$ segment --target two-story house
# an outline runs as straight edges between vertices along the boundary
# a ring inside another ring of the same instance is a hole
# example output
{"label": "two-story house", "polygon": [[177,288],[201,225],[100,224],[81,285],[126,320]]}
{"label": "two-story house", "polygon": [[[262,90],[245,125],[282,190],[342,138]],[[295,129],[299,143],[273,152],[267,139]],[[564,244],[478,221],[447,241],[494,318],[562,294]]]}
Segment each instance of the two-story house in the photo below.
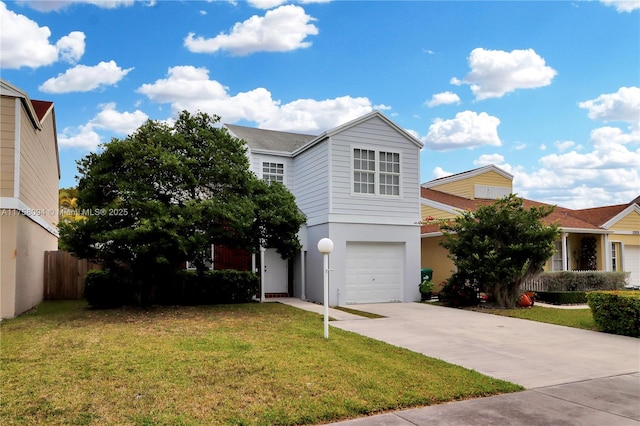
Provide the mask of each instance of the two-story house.
{"label": "two-story house", "polygon": [[56,226],[58,219],[58,185],[60,174],[57,143],[55,113],[52,102],[31,100],[25,92],[6,81],[0,79],[0,314],[0,318],[11,318],[37,305],[43,298],[44,251],[57,250],[58,234]]}
{"label": "two-story house", "polygon": [[[553,213],[545,219],[545,223],[558,225],[561,232],[560,238],[555,242],[555,252],[544,267],[544,271],[570,271],[579,270],[624,271],[629,273],[629,284],[640,286],[640,208],[637,199],[625,204],[577,210],[556,206]],[[438,285],[453,274],[455,266],[448,253],[440,244],[443,237],[437,220],[450,220],[460,215],[462,211],[474,211],[480,206],[492,204],[498,199],[512,193],[513,176],[493,164],[426,182],[421,185],[421,217],[426,221],[421,230],[421,266],[433,269],[433,280]],[[524,208],[546,205],[533,200],[524,199]]]}
{"label": "two-story house", "polygon": [[299,233],[302,249],[290,265],[271,249],[265,247],[253,264],[258,266],[262,280],[262,297],[289,295],[319,302],[323,302],[323,258],[317,249],[317,242],[326,236],[334,242],[334,249],[330,256],[329,304],[334,305],[380,302],[407,302],[419,299],[418,284],[420,276],[420,229],[416,224],[420,217],[419,156],[422,143],[379,112],[375,111],[316,136],[305,134],[265,130],[234,125],[225,125],[230,133],[246,142],[252,171],[261,179],[283,182],[295,196],[298,207],[308,220]]}

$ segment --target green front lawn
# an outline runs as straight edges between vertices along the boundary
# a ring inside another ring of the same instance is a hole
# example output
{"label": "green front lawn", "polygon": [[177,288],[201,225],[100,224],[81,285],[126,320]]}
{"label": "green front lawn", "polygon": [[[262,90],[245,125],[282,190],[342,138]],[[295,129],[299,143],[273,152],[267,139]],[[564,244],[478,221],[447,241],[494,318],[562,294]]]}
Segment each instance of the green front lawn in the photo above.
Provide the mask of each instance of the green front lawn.
{"label": "green front lawn", "polygon": [[308,424],[332,421],[389,410],[515,391],[522,387],[332,327],[329,341],[323,338],[321,316],[276,303],[199,307],[166,307],[149,309],[89,310],[83,302],[45,302],[36,310],[18,318],[0,322],[0,417],[3,426],[19,424],[127,425]]}
{"label": "green front lawn", "polygon": [[502,309],[484,308],[474,308],[471,310],[492,314],[518,318],[559,325],[590,330],[598,330],[593,318],[590,308],[582,309],[567,309],[540,307],[535,305],[531,308]]}

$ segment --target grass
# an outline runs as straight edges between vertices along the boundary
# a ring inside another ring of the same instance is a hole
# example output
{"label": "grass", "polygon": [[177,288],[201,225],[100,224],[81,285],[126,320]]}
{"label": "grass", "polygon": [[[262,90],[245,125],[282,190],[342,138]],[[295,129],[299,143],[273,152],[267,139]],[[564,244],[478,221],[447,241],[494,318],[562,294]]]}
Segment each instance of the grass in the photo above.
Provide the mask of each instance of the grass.
{"label": "grass", "polygon": [[83,302],[46,302],[32,312],[0,323],[0,414],[3,425],[220,425],[283,425],[322,423],[391,410],[522,390],[519,386],[349,332],[333,328],[329,341],[323,338],[321,316],[276,303],[196,307],[168,307],[148,309],[88,310]]}
{"label": "grass", "polygon": [[570,327],[597,331],[598,329],[593,319],[592,313],[589,308],[583,309],[571,309],[549,308],[535,305],[531,308],[502,309],[490,308],[474,308],[471,310],[492,314],[505,316],[524,319],[553,324]]}

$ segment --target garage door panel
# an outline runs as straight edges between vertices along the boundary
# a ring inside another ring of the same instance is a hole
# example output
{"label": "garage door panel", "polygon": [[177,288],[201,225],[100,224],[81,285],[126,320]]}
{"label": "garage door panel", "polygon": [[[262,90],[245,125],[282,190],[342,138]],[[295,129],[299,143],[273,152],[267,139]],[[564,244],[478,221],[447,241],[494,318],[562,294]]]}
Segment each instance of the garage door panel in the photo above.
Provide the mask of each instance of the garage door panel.
{"label": "garage door panel", "polygon": [[640,246],[636,246],[626,245],[625,249],[624,268],[626,272],[630,272],[629,283],[640,287]]}
{"label": "garage door panel", "polygon": [[404,245],[400,243],[364,243],[352,242],[347,244],[347,268],[346,303],[368,303],[402,301],[403,270],[404,260]]}

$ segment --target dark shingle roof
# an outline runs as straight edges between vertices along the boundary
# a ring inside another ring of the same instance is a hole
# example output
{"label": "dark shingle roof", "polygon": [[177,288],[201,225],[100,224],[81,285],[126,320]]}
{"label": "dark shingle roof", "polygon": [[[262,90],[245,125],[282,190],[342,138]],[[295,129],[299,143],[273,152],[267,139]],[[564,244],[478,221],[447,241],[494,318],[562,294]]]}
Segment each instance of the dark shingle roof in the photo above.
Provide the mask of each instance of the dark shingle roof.
{"label": "dark shingle roof", "polygon": [[281,152],[286,152],[291,153],[317,137],[313,135],[269,130],[267,130],[228,124],[223,125],[229,130],[232,135],[245,141],[250,148],[256,150],[263,150]]}

